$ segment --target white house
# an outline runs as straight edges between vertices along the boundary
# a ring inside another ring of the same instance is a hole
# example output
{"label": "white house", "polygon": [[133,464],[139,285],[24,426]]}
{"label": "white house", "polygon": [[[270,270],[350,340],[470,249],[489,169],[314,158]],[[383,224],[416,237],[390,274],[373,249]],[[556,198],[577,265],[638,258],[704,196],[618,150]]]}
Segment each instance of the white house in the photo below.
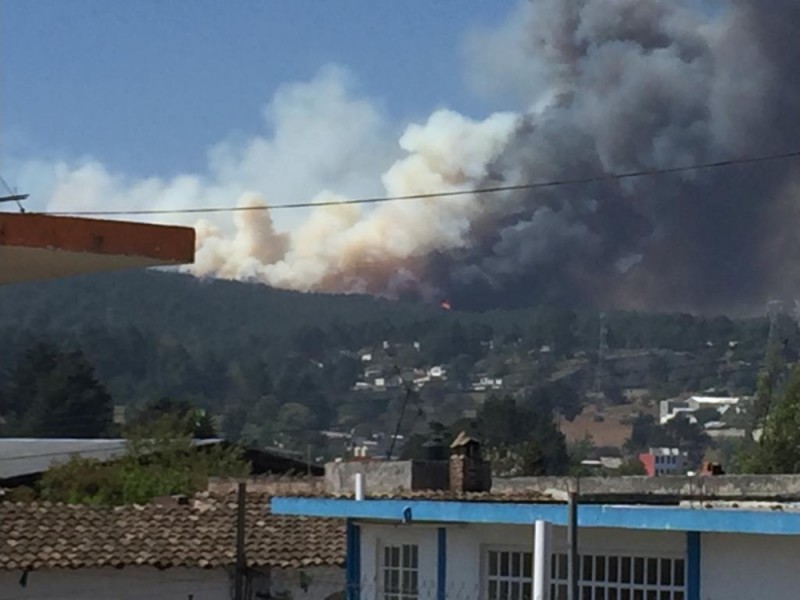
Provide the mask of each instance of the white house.
{"label": "white house", "polygon": [[441,379],[446,378],[447,371],[445,367],[438,365],[430,368],[428,372],[428,376],[432,379]]}
{"label": "white house", "polygon": [[692,396],[686,399],[674,399],[664,400],[660,402],[659,411],[659,421],[661,425],[665,424],[677,416],[683,414],[687,416],[691,422],[696,422],[692,414],[702,408],[715,408],[721,417],[731,409],[739,412],[741,408],[742,397]]}
{"label": "white house", "polygon": [[[449,491],[402,491],[392,494],[376,493],[369,497],[370,482],[358,474],[355,498],[330,497],[274,498],[272,504],[274,514],[347,519],[346,589],[349,600],[566,600],[568,579],[568,508],[561,496],[534,491],[467,492],[452,488],[455,464],[461,464],[465,476],[481,465],[459,457],[460,463],[451,462]],[[653,480],[634,478],[618,483],[629,492],[615,500],[592,500],[577,507],[577,569],[580,599],[603,600],[749,600],[798,598],[800,571],[794,562],[800,551],[800,509],[791,504],[671,500],[672,505],[640,503],[650,493],[635,494],[631,482],[639,482],[653,491]],[[774,478],[760,482],[748,478],[749,490],[781,490],[781,481]],[[688,482],[690,490],[704,490],[703,477]],[[732,483],[720,482],[715,489],[729,491]],[[389,489],[386,481],[375,482],[374,488]],[[791,483],[797,495],[797,477]]]}
{"label": "white house", "polygon": [[[17,600],[154,599],[216,600],[230,597],[236,561],[236,498],[232,495],[202,494],[186,501],[114,508],[43,503],[0,502],[0,597]],[[343,591],[345,526],[343,521],[278,517],[270,514],[268,496],[249,494],[245,522],[245,599],[269,597],[299,600],[324,600]]]}

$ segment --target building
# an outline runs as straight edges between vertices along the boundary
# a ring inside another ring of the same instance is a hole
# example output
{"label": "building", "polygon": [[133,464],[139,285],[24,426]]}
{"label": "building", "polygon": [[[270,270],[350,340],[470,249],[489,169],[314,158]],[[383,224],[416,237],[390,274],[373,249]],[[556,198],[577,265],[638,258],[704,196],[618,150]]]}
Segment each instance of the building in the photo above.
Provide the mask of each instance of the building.
{"label": "building", "polygon": [[[464,492],[459,489],[382,491],[393,487],[383,480],[380,493],[361,473],[354,497],[274,497],[272,507],[275,514],[347,519],[346,587],[349,600],[454,600],[567,599],[569,550],[567,536],[569,510],[564,500],[569,481],[543,477],[539,489],[507,489]],[[605,495],[581,493],[577,514],[577,565],[579,598],[626,600],[743,600],[796,597],[800,579],[793,557],[800,551],[800,512],[793,503],[757,502],[752,499],[780,490],[796,499],[800,493],[800,479],[718,477],[680,478],[655,488],[653,478],[597,478],[588,488],[605,488]]]}
{"label": "building", "polygon": [[193,263],[196,232],[191,228],[155,225],[139,223],[30,214],[0,213],[0,285],[125,269],[174,266]]}
{"label": "building", "polygon": [[477,379],[472,382],[471,387],[473,391],[499,390],[503,388],[503,379],[490,377],[487,375],[480,375]]}
{"label": "building", "polygon": [[683,414],[692,422],[697,422],[692,414],[703,408],[708,408],[715,409],[720,417],[724,416],[731,409],[737,413],[741,411],[742,398],[738,397],[691,396],[686,399],[674,399],[664,400],[660,402],[659,411],[659,421],[662,425],[667,423],[677,416]]}
{"label": "building", "polygon": [[688,458],[688,453],[677,448],[650,448],[648,452],[640,454],[638,458],[642,464],[648,476],[653,477],[667,475],[683,474],[686,469]]}
{"label": "building", "polygon": [[[16,600],[41,599],[78,600],[87,598],[215,600],[230,597],[236,561],[236,496],[199,495],[194,498],[144,506],[105,507],[7,503],[0,503],[0,596]],[[294,598],[306,600],[323,600],[344,590],[345,527],[343,521],[273,516],[270,512],[268,496],[250,494],[247,501],[244,553],[246,598]]]}

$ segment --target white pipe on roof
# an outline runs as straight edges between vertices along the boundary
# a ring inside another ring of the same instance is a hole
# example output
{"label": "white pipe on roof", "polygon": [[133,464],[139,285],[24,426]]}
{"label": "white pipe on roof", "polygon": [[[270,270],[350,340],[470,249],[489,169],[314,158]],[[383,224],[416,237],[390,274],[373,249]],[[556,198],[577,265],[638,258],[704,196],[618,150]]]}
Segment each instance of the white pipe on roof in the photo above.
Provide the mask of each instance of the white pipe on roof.
{"label": "white pipe on roof", "polygon": [[547,593],[548,585],[548,561],[550,554],[549,546],[550,530],[550,523],[542,520],[536,520],[534,528],[533,577],[533,600],[546,600],[548,597]]}
{"label": "white pipe on roof", "polygon": [[364,499],[364,477],[363,473],[356,473],[354,476],[354,488],[355,498],[358,502]]}

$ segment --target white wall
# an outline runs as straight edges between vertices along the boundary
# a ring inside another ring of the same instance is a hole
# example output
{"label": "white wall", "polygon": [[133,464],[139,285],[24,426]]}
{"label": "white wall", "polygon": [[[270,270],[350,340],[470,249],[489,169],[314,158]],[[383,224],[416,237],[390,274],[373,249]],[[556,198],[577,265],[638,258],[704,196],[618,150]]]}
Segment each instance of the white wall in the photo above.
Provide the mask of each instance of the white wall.
{"label": "white wall", "polygon": [[0,572],[0,599],[5,600],[85,600],[89,599],[104,600],[137,600],[141,599],[188,600],[193,594],[193,600],[217,600],[229,598],[229,581],[227,573],[223,570],[179,569],[158,570],[150,567],[119,569],[112,568],[71,570],[61,569],[34,571],[28,573],[27,587],[20,587],[19,582],[21,572]]}
{"label": "white wall", "polygon": [[800,551],[800,536],[725,534],[703,534],[701,538],[701,600],[787,600],[800,597],[800,568],[797,562]]}
{"label": "white wall", "polygon": [[[324,600],[333,594],[345,591],[345,579],[344,570],[339,567],[313,567],[305,570],[291,569],[272,569],[270,573],[272,596],[278,596],[287,589],[291,594],[291,600]],[[303,590],[301,585],[302,573],[306,573],[307,577],[307,590]]]}
{"label": "white wall", "polygon": [[[481,598],[482,558],[487,547],[533,549],[533,526],[503,525],[447,525],[447,596],[455,600]],[[375,597],[371,592],[377,579],[378,550],[381,540],[397,543],[417,543],[420,547],[420,582],[423,600],[435,597],[437,566],[437,525],[386,526],[366,523],[361,525],[361,577],[365,593],[361,596],[366,600]],[[662,531],[647,531],[601,528],[585,528],[580,531],[579,547],[582,553],[602,552],[626,554],[655,552],[660,555],[686,556],[686,536],[684,532]],[[551,552],[566,552],[566,527],[553,527],[551,545]]]}
{"label": "white wall", "polygon": [[[164,570],[147,567],[130,567],[122,569],[109,568],[72,570],[66,569],[37,570],[29,573],[26,588],[19,585],[21,572],[0,571],[0,600],[216,600],[230,600],[232,589],[228,572],[222,569],[209,570],[176,568]],[[270,584],[273,593],[290,590],[292,600],[323,600],[331,594],[344,589],[343,569],[332,567],[312,567],[304,571],[309,575],[308,591],[301,590],[299,570],[272,569],[270,583],[264,578],[254,577],[253,591],[261,591]]]}

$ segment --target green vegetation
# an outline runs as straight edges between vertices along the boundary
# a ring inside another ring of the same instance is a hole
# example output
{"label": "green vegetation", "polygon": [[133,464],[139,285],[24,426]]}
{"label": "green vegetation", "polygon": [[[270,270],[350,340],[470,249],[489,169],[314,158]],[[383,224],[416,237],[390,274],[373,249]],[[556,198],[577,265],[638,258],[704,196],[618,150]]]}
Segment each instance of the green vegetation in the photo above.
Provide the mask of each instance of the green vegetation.
{"label": "green vegetation", "polygon": [[75,458],[46,472],[38,486],[41,499],[57,502],[109,505],[145,503],[156,497],[180,494],[191,494],[206,488],[209,476],[222,476],[241,477],[247,474],[248,468],[236,448],[215,445],[199,448],[193,447],[191,435],[186,432],[192,428],[191,424],[166,414],[159,419],[149,421],[146,428],[136,428],[129,433],[126,453],[121,459],[106,463],[91,459]]}
{"label": "green vegetation", "polygon": [[[793,366],[785,383],[779,391],[774,388],[770,388],[771,401],[764,423],[763,434],[759,442],[745,449],[746,453],[742,460],[744,470],[756,473],[800,473],[800,366]],[[760,380],[766,389],[770,386],[775,376],[767,369]]]}
{"label": "green vegetation", "polygon": [[93,367],[80,351],[60,351],[56,348],[42,344],[37,344],[26,350],[8,374],[0,401],[0,412],[7,421],[2,430],[9,435],[40,437],[103,437],[112,431],[113,407],[111,397],[103,385],[97,381]]}

